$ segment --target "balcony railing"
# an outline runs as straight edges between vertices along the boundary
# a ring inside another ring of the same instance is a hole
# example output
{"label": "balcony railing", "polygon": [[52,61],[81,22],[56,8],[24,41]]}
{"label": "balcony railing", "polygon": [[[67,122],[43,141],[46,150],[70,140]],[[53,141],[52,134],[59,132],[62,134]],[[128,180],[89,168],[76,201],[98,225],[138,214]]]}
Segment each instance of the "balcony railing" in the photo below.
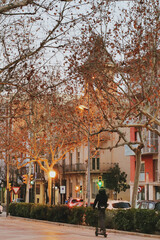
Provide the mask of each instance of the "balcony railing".
{"label": "balcony railing", "polygon": [[143,149],[142,150],[142,154],[154,153],[158,153],[158,135],[155,133],[150,131],[146,131],[143,133],[145,133],[147,137],[146,140],[144,144],[145,145]]}
{"label": "balcony railing", "polygon": [[64,172],[78,172],[76,171],[85,172],[87,168],[87,166],[86,165],[81,163],[76,163],[78,164],[66,165],[64,167]]}

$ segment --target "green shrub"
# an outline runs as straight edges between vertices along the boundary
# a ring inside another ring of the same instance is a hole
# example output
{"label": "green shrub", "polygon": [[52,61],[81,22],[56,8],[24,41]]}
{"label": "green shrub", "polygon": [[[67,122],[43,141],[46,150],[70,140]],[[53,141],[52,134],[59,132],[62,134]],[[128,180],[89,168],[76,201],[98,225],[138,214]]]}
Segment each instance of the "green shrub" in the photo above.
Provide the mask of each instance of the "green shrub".
{"label": "green shrub", "polygon": [[9,207],[9,211],[10,215],[15,216],[24,217],[26,218],[30,218],[30,215],[31,209],[34,204],[32,203],[10,203]]}
{"label": "green shrub", "polygon": [[[51,206],[39,204],[27,203],[10,203],[9,208],[9,212],[11,216],[16,216],[36,219],[45,220],[56,222],[70,223],[73,224],[85,224],[91,226],[97,226],[98,222],[98,210],[94,210],[90,207],[84,208],[86,207],[78,207],[70,208],[65,205],[61,205]],[[106,210],[106,216],[105,223],[107,228],[114,228],[119,230],[130,231],[137,231],[145,233],[155,233],[156,231],[160,231],[160,214],[153,210],[130,209],[128,210]]]}
{"label": "green shrub", "polygon": [[97,209],[93,210],[91,207],[87,207],[85,213],[85,224],[91,226],[95,226],[93,227],[97,226],[98,222],[98,211]]}
{"label": "green shrub", "polygon": [[154,233],[156,229],[157,217],[156,212],[153,210],[148,210],[145,209],[141,210],[137,210],[135,213],[135,228],[141,232],[146,233]]}
{"label": "green shrub", "polygon": [[68,219],[70,215],[70,209],[66,206],[62,205],[64,206],[57,205],[56,206],[52,206],[48,208],[47,216],[47,220],[51,221],[60,222],[67,223],[69,220]]}
{"label": "green shrub", "polygon": [[105,224],[106,228],[111,229],[115,228],[114,227],[114,223],[113,220],[116,213],[116,211],[112,210],[106,210]]}
{"label": "green shrub", "polygon": [[16,209],[17,203],[10,203],[9,206],[9,212],[11,216],[17,216],[17,210]]}
{"label": "green shrub", "polygon": [[156,230],[159,231],[160,231],[160,219],[159,219],[156,224]]}
{"label": "green shrub", "polygon": [[155,228],[156,226],[156,231],[160,232],[160,211],[157,213],[156,211],[156,225]]}
{"label": "green shrub", "polygon": [[120,210],[116,211],[116,215],[115,213],[113,220],[115,229],[127,231],[134,231],[135,229],[135,223],[134,225],[135,220],[134,215],[135,217],[135,209],[130,209],[126,210]]}
{"label": "green shrub", "polygon": [[86,211],[85,207],[73,207],[72,209],[71,207],[70,215],[68,221],[69,219],[69,223],[74,224],[81,224],[85,221],[84,220],[85,209]]}
{"label": "green shrub", "polygon": [[48,207],[49,209],[48,205],[36,204],[34,204],[31,209],[30,217],[35,219],[46,220],[47,220],[47,217]]}

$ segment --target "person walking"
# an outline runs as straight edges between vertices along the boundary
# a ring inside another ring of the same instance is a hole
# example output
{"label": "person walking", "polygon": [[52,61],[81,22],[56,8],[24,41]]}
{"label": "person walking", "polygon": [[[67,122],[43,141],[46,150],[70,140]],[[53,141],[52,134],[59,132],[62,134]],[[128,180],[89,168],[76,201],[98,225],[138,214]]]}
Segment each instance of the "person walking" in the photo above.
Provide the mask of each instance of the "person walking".
{"label": "person walking", "polygon": [[97,204],[98,206],[98,226],[97,226],[96,227],[95,235],[98,236],[98,228],[99,226],[100,230],[100,234],[103,234],[106,238],[107,234],[106,236],[105,221],[105,209],[107,208],[108,194],[107,196],[105,189],[100,187],[99,192],[96,196],[95,201],[94,199],[93,209],[97,208],[96,207]]}

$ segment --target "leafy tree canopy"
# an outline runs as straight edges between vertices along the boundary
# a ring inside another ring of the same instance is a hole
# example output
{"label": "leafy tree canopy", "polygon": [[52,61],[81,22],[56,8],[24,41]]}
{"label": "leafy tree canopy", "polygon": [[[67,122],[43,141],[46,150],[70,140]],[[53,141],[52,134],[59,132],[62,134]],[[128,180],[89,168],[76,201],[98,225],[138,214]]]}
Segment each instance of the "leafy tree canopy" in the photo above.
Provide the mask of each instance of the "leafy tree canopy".
{"label": "leafy tree canopy", "polygon": [[109,168],[109,169],[104,175],[103,173],[103,178],[105,187],[111,190],[115,190],[114,191],[119,193],[119,192],[123,191],[125,192],[130,186],[125,182],[127,182],[126,177],[127,179],[127,174],[125,172],[121,172],[120,168],[118,164],[114,164],[114,167]]}

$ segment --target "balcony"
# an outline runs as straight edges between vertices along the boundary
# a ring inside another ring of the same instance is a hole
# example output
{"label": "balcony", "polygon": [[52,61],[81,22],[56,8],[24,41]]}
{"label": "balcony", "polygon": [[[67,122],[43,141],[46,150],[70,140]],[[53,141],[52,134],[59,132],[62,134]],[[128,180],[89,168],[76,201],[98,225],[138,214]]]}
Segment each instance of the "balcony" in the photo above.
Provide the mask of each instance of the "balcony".
{"label": "balcony", "polygon": [[86,165],[81,163],[76,163],[78,164],[66,165],[64,167],[64,171],[65,173],[70,172],[85,172],[87,168],[87,166]]}
{"label": "balcony", "polygon": [[147,154],[152,153],[150,154],[158,153],[158,137],[156,138],[148,138],[146,142],[145,141],[145,145],[143,149],[142,150],[142,154]]}

